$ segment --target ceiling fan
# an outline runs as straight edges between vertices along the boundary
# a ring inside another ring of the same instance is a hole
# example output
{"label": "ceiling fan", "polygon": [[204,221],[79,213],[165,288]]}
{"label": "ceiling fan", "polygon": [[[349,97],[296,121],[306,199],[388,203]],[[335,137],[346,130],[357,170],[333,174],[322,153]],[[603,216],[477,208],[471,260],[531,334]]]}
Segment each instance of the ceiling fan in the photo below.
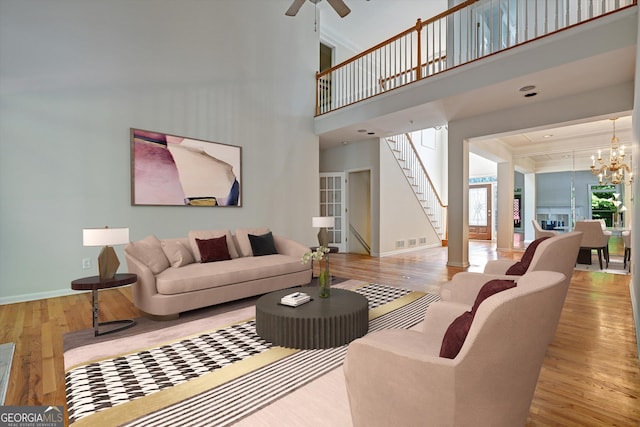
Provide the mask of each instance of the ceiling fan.
{"label": "ceiling fan", "polygon": [[[343,0],[326,0],[338,14],[343,18],[351,12],[350,8],[345,4]],[[295,16],[299,10],[306,0],[294,0],[293,2],[285,14],[288,16]],[[312,3],[316,4],[323,0],[308,0]]]}

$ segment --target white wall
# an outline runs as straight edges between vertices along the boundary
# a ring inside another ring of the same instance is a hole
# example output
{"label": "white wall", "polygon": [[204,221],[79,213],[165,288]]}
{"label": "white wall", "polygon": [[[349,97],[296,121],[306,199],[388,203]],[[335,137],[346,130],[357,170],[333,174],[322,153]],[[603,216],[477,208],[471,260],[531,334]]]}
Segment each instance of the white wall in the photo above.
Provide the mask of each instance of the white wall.
{"label": "white wall", "polygon": [[[640,201],[640,185],[637,184],[640,173],[640,64],[640,32],[637,33],[635,79],[633,112],[632,125],[632,166],[636,184],[633,187],[633,201]],[[639,357],[640,359],[640,263],[636,262],[638,251],[640,244],[640,235],[639,226],[632,227],[631,241],[632,251],[631,267],[632,279],[630,283],[630,292],[635,323],[636,337]],[[632,224],[640,224],[640,210],[636,205],[632,209]],[[640,29],[640,14],[638,14],[638,26]]]}
{"label": "white wall", "polygon": [[[84,1],[63,0],[0,0],[0,257],[0,303],[69,293],[71,279],[97,274],[95,261],[99,248],[82,248],[81,230],[85,227],[130,226],[132,240],[155,234],[159,237],[186,236],[187,230],[268,225],[275,231],[312,245],[315,238],[308,219],[317,213],[318,139],[313,133],[314,85],[318,61],[319,36],[309,24],[314,8],[303,9],[295,20],[283,15],[284,9],[266,1],[134,0]],[[136,207],[130,205],[130,126],[243,146],[242,208]],[[92,258],[92,270],[81,269],[81,258]],[[118,247],[122,271],[126,271],[122,247]]]}

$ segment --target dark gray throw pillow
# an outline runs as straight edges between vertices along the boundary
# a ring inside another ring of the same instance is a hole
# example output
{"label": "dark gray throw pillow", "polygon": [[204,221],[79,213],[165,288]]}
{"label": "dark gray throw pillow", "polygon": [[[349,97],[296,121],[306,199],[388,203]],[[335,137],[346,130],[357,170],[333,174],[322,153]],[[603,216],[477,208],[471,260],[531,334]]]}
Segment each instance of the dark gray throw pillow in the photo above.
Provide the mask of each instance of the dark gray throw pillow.
{"label": "dark gray throw pillow", "polygon": [[267,255],[278,254],[273,237],[272,232],[261,235],[257,235],[247,234],[251,245],[252,251],[254,256],[262,256]]}

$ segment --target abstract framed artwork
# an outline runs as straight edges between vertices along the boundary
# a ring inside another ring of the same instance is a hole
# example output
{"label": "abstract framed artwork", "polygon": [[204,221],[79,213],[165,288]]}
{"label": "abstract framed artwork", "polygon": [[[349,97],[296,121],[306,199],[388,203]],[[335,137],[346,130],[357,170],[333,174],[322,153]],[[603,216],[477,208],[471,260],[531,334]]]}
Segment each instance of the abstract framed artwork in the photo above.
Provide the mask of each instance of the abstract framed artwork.
{"label": "abstract framed artwork", "polygon": [[241,181],[241,173],[242,147],[138,129],[130,128],[131,152],[131,205],[187,206],[242,206]]}

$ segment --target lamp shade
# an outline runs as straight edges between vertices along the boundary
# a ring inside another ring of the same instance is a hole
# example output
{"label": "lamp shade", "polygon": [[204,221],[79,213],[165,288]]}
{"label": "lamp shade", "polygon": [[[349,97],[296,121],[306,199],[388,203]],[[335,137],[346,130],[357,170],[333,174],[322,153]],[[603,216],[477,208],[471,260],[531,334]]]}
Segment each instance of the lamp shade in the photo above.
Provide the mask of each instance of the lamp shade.
{"label": "lamp shade", "polygon": [[108,246],[129,243],[129,228],[110,228],[106,227],[104,228],[95,228],[83,229],[83,246]]}
{"label": "lamp shade", "polygon": [[315,228],[331,228],[335,226],[335,217],[312,217],[312,227]]}

